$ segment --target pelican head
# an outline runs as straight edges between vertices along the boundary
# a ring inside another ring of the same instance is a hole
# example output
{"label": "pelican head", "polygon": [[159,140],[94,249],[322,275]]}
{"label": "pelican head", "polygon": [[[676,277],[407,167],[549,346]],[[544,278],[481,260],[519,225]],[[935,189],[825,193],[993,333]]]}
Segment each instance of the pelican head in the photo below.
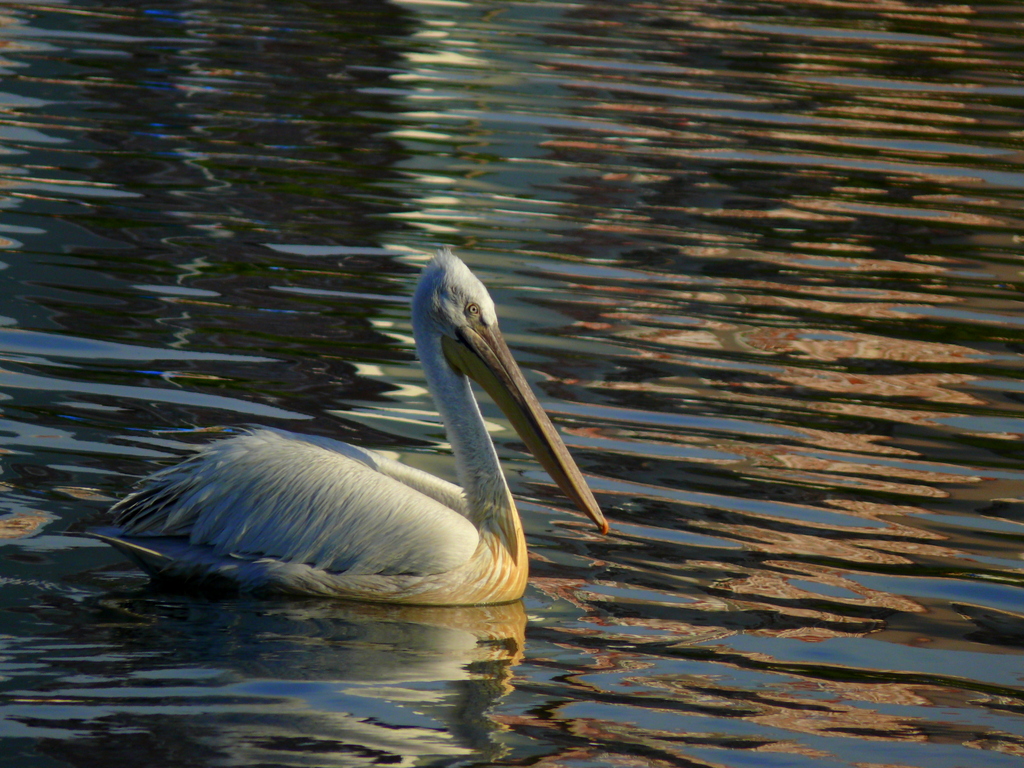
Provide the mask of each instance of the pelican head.
{"label": "pelican head", "polygon": [[456,256],[444,248],[424,270],[413,298],[412,314],[417,346],[426,371],[428,358],[441,358],[454,376],[471,378],[488,393],[509,420],[522,440],[560,488],[597,526],[602,533],[607,533],[608,525],[592,493],[558,433],[523,376],[499,330],[494,304],[485,287]]}

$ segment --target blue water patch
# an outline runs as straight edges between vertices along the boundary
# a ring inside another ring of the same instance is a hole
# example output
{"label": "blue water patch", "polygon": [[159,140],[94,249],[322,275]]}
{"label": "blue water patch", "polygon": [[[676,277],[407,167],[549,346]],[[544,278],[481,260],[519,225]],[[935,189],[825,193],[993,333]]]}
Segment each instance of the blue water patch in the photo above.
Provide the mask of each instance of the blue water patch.
{"label": "blue water patch", "polygon": [[921,315],[946,319],[952,321],[971,323],[985,323],[1015,327],[1024,325],[1024,316],[1019,315],[986,313],[939,305],[903,305],[894,307],[894,311],[903,312],[913,315]]}
{"label": "blue water patch", "polygon": [[850,573],[847,577],[871,589],[904,596],[938,599],[953,602],[968,603],[1006,611],[1017,612],[1024,610],[1024,587],[962,578],[935,578],[887,576],[878,574]]}
{"label": "blue water patch", "polygon": [[725,418],[694,415],[678,412],[662,412],[619,408],[611,406],[560,402],[549,407],[552,412],[586,417],[590,420],[597,419],[683,428],[730,432],[750,435],[799,438],[805,436],[801,432],[783,426],[762,421],[748,421]]}
{"label": "blue water patch", "polygon": [[682,545],[734,549],[742,549],[742,545],[734,541],[712,536],[674,529],[645,526],[616,522],[614,528],[617,534],[637,537],[639,541],[654,540],[666,541]]}
{"label": "blue water patch", "polygon": [[936,417],[934,422],[966,431],[988,433],[1024,434],[1024,418],[973,416],[948,416],[946,417]]}
{"label": "blue water patch", "polygon": [[[722,644],[737,652],[756,655],[781,664],[828,665],[850,670],[852,679],[857,677],[857,671],[894,673],[893,682],[897,681],[900,674],[932,675],[941,678],[961,679],[987,682],[994,685],[1017,685],[1024,677],[1024,666],[1007,668],[1007,655],[981,650],[952,650],[944,648],[930,648],[926,645],[906,645],[872,637],[835,637],[818,642],[809,643],[798,639],[739,634],[722,641],[707,641],[709,645]],[[968,646],[983,649],[983,645]]]}
{"label": "blue water patch", "polygon": [[847,599],[862,600],[863,596],[852,591],[830,584],[803,579],[790,579],[789,583],[793,586],[818,594],[826,596]]}

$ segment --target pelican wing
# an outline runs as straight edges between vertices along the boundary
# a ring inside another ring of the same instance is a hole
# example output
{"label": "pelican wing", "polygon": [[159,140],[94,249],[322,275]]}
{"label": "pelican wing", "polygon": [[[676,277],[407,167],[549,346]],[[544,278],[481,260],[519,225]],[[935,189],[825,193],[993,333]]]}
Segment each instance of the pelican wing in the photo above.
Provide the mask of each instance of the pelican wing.
{"label": "pelican wing", "polygon": [[273,432],[278,435],[310,443],[354,459],[428,496],[464,516],[469,516],[465,496],[461,487],[430,474],[389,458],[371,450],[321,436],[296,435],[285,431],[264,428],[259,431]]}
{"label": "pelican wing", "polygon": [[480,539],[475,527],[464,515],[465,505],[458,487],[373,453],[338,441],[304,437],[277,430],[263,429],[231,439],[216,442],[186,461],[148,478],[142,488],[116,505],[117,522],[125,536],[187,536],[191,545],[206,545],[222,556],[267,557],[285,562],[306,564],[329,571],[357,574],[432,574],[453,570],[471,558]]}

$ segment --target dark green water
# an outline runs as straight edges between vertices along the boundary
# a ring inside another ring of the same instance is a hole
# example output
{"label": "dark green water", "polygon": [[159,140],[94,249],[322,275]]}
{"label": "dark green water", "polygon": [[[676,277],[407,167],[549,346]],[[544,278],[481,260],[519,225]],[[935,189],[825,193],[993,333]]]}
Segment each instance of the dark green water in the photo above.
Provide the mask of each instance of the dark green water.
{"label": "dark green water", "polygon": [[[332,766],[411,765],[1011,768],[1024,756],[1024,257],[1024,7],[1017,2],[504,2],[161,2],[147,6],[74,1],[0,3],[0,622],[0,766]],[[440,244],[452,245],[492,289],[509,342],[559,425],[614,527],[601,538],[570,508],[489,403],[484,406],[524,517],[533,556],[531,585],[522,606],[454,610],[379,608],[312,601],[213,599],[159,592],[111,550],[74,532],[109,521],[104,510],[140,477],[224,432],[259,423],[354,441],[451,479],[454,468],[412,349],[407,301],[421,265]]]}

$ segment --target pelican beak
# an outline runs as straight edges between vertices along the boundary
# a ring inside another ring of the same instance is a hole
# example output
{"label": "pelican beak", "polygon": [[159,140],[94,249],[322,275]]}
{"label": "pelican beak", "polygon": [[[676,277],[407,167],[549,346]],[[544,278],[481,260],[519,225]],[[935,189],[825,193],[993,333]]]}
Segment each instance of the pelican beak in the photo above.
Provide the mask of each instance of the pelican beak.
{"label": "pelican beak", "polygon": [[442,348],[449,365],[458,372],[471,378],[485,390],[502,410],[526,445],[563,492],[585,513],[593,520],[602,534],[608,533],[609,526],[584,478],[552,423],[533,393],[496,326],[489,327],[477,322],[473,327],[460,327],[458,340],[442,335]]}

